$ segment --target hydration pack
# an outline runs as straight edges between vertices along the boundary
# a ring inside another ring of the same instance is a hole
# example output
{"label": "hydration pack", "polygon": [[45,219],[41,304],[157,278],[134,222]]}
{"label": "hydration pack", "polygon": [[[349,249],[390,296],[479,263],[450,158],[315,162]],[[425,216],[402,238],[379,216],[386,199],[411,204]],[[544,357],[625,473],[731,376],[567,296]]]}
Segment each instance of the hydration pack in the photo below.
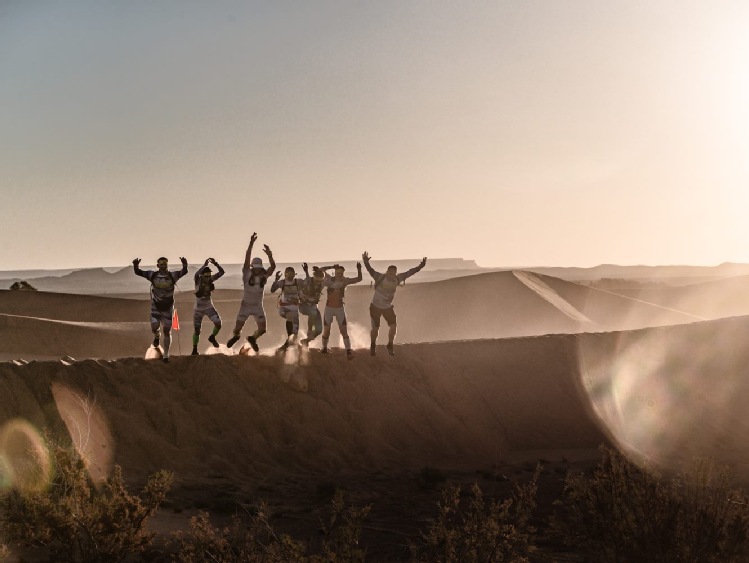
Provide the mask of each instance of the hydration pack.
{"label": "hydration pack", "polygon": [[155,281],[160,272],[155,272],[151,278],[151,287],[150,291],[152,302],[156,309],[163,312],[169,311],[174,305],[174,296],[158,297],[154,296],[154,288],[167,290],[168,289],[174,289],[176,286],[176,281],[171,271],[167,271],[168,283],[166,279],[167,286],[156,285]]}

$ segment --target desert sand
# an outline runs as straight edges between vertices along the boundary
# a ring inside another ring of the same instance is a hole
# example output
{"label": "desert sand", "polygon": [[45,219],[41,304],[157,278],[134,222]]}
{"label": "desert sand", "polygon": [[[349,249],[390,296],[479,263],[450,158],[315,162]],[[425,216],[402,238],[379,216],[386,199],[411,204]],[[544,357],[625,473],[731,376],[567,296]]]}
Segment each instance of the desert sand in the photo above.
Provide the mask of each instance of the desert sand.
{"label": "desert sand", "polygon": [[[171,364],[144,359],[151,337],[146,321],[149,307],[147,300],[32,292],[0,292],[1,422],[5,438],[35,441],[45,428],[65,432],[91,460],[92,476],[104,476],[117,463],[135,484],[159,468],[175,471],[179,527],[200,506],[215,506],[205,498],[219,495],[226,508],[264,496],[293,511],[294,498],[314,495],[321,482],[344,484],[360,499],[379,502],[427,466],[464,480],[482,470],[506,478],[541,459],[551,464],[594,461],[599,444],[612,443],[669,471],[698,455],[732,465],[742,480],[749,480],[745,438],[749,425],[745,406],[749,317],[703,319],[729,310],[725,305],[699,308],[713,286],[718,296],[729,287],[739,292],[740,279],[631,295],[603,291],[543,275],[510,270],[405,286],[395,297],[400,329],[394,359],[381,348],[375,358],[368,355],[367,307],[372,290],[364,284],[348,289],[347,304],[357,358],[348,362],[339,347],[326,357],[314,349],[293,351],[282,357],[271,353],[282,339],[280,318],[275,317],[275,296],[266,297],[270,331],[261,341],[261,356],[218,353],[203,338],[200,357],[185,356],[190,348],[192,295],[185,291],[176,298],[183,334],[173,342]],[[226,323],[219,342],[228,338],[241,295],[239,291],[218,289],[213,298]],[[420,516],[404,515],[408,532],[415,533]],[[0,453],[13,468],[13,447]],[[559,488],[562,476],[551,474],[552,486]],[[382,514],[381,529],[393,515]]]}

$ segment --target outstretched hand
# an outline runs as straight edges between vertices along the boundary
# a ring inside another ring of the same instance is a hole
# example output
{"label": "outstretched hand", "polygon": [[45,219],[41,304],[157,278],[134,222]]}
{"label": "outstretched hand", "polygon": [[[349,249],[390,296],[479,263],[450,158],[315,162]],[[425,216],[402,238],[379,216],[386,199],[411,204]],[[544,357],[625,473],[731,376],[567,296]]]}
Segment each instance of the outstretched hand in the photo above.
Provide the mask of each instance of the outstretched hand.
{"label": "outstretched hand", "polygon": [[308,273],[308,265],[306,262],[302,264],[303,271],[306,273]]}
{"label": "outstretched hand", "polygon": [[258,237],[256,232],[252,232],[254,233],[251,236],[250,243],[253,244],[255,243]]}
{"label": "outstretched hand", "polygon": [[135,258],[132,262],[133,265],[137,267],[140,264],[141,260],[140,258]]}
{"label": "outstretched hand", "polygon": [[426,264],[427,262],[427,258],[425,257],[424,257],[421,262],[419,266],[423,268]]}
{"label": "outstretched hand", "polygon": [[180,260],[182,264],[186,266],[187,264],[187,259],[184,257],[180,257]]}
{"label": "outstretched hand", "polygon": [[277,271],[275,275],[275,280],[278,281],[282,275],[280,271]]}
{"label": "outstretched hand", "polygon": [[369,260],[370,258],[367,251],[365,251],[362,255],[362,257],[365,262]]}
{"label": "outstretched hand", "polygon": [[362,266],[361,262],[357,262],[356,266],[359,271],[361,271],[362,267]]}
{"label": "outstretched hand", "polygon": [[272,254],[272,252],[268,245],[267,244],[263,246],[263,252],[270,257]]}

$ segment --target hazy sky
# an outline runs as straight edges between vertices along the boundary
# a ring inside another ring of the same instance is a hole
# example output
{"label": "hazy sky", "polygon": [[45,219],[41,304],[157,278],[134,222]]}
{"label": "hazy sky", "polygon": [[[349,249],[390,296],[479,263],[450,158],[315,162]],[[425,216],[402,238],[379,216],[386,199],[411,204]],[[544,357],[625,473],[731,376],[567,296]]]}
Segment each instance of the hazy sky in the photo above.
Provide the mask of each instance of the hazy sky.
{"label": "hazy sky", "polygon": [[52,1],[0,0],[0,231],[0,269],[127,265],[137,255],[151,264],[159,255],[240,262],[252,231],[272,247],[279,261],[353,259],[367,249],[375,258],[466,257],[484,266],[711,263],[749,260],[749,5],[746,1],[574,0],[458,2],[388,0],[368,1]]}

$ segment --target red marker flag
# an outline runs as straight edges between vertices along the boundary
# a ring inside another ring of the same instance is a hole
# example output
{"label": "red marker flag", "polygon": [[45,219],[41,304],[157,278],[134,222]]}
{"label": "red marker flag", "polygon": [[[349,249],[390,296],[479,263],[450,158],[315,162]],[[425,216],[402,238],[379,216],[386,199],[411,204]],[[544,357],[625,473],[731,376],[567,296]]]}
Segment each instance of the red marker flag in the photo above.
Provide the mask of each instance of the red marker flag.
{"label": "red marker flag", "polygon": [[172,326],[173,330],[178,331],[180,330],[179,319],[177,310],[176,307],[173,311],[173,313]]}

